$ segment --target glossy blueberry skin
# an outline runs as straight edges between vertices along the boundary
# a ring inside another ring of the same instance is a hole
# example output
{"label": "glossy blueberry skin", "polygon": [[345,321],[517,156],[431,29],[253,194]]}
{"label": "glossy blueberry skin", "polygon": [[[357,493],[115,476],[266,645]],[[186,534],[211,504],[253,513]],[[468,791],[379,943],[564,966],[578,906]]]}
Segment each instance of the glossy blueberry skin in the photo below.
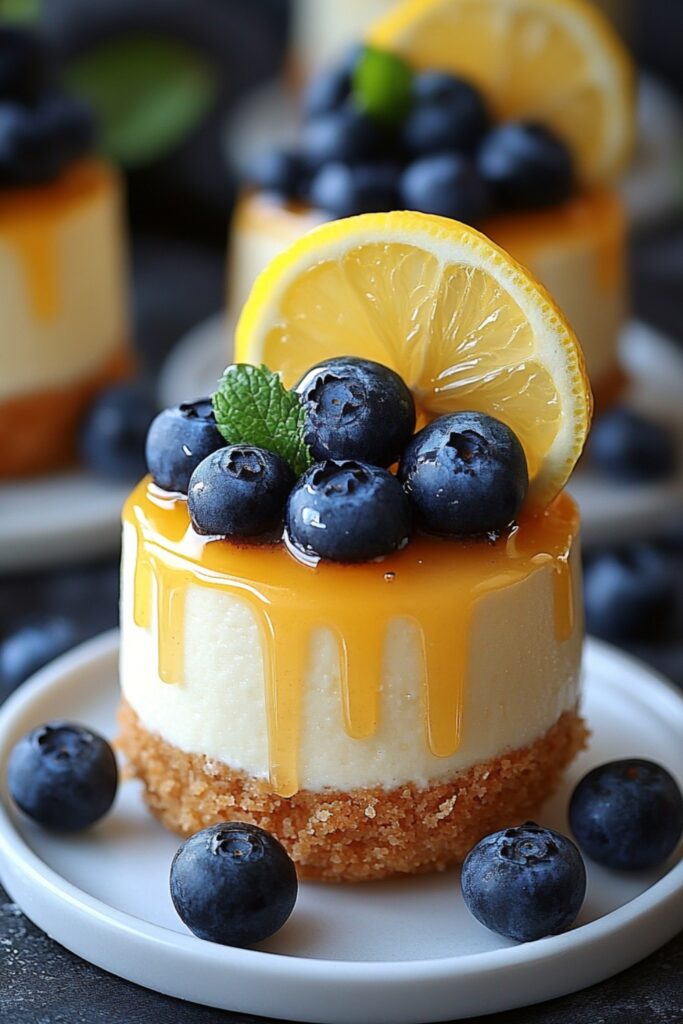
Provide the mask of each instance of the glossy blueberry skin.
{"label": "glossy blueberry skin", "polygon": [[483,141],[478,158],[478,169],[501,207],[514,209],[542,207],[562,202],[571,195],[574,185],[574,169],[572,155],[567,146],[547,129],[539,125],[523,122],[507,122],[494,127]]}
{"label": "glossy blueberry skin", "polygon": [[211,401],[208,397],[196,401],[165,409],[153,420],[147,435],[145,450],[147,467],[157,485],[166,490],[187,494],[191,475],[200,463],[213,452],[225,446],[225,441],[217,429]]}
{"label": "glossy blueberry skin", "polygon": [[154,400],[147,386],[139,381],[115,386],[105,391],[98,397],[86,416],[82,425],[80,437],[80,454],[85,465],[100,476],[124,482],[136,480],[146,473],[145,444],[148,431],[157,411]]}
{"label": "glossy blueberry skin", "polygon": [[395,462],[413,434],[416,416],[413,396],[399,375],[382,364],[361,358],[346,356],[330,359],[311,368],[294,388],[301,397],[306,410],[306,440],[314,459],[357,459],[385,468]]}
{"label": "glossy blueberry skin", "polygon": [[50,60],[43,42],[37,33],[15,26],[6,25],[0,27],[0,97],[26,104],[34,103],[42,92],[49,86],[52,70]]}
{"label": "glossy blueberry skin", "polygon": [[352,68],[349,62],[341,64],[318,73],[313,77],[303,93],[302,104],[304,113],[307,118],[314,118],[331,112],[339,108],[348,98],[351,90],[352,76]]}
{"label": "glossy blueberry skin", "polygon": [[600,416],[593,425],[587,447],[587,453],[592,463],[606,476],[618,482],[633,483],[647,483],[665,479],[674,473],[676,466],[677,456],[674,438],[666,428],[627,409],[617,408]]}
{"label": "glossy blueberry skin", "polygon": [[569,811],[571,829],[582,851],[593,860],[607,867],[619,870],[638,870],[660,865],[673,852],[683,832],[683,796],[675,780],[661,765],[642,759],[624,759],[601,765],[583,776],[572,794]]}
{"label": "glossy blueberry skin", "polygon": [[589,633],[614,642],[660,639],[665,636],[674,619],[677,593],[676,570],[669,557],[650,545],[640,543],[598,554],[586,564],[584,571],[584,600],[587,629]]}
{"label": "glossy blueberry skin", "polygon": [[478,223],[491,212],[491,197],[488,187],[469,158],[458,154],[443,153],[423,157],[408,165],[402,175],[399,187],[402,203],[405,208],[455,219],[470,224]]}
{"label": "glossy blueberry skin", "polygon": [[200,463],[191,475],[188,493],[188,510],[195,529],[199,534],[232,538],[259,538],[269,534],[280,534],[286,501],[295,481],[294,474],[285,460],[273,453],[254,446],[244,445],[232,445],[218,449]]}
{"label": "glossy blueberry skin", "polygon": [[104,738],[84,726],[62,721],[54,721],[38,727],[22,738],[12,750],[8,764],[7,778],[10,795],[19,808],[28,816],[47,829],[68,832],[84,829],[98,821],[110,809],[116,794],[119,775],[113,750]]}
{"label": "glossy blueberry skin", "polygon": [[333,161],[322,166],[311,181],[308,197],[311,204],[338,219],[363,213],[389,211],[398,207],[398,181],[401,168],[396,164],[387,162],[351,165]]}
{"label": "glossy blueberry skin", "polygon": [[513,432],[503,423],[482,413],[462,412],[442,416],[418,432],[407,447],[400,462],[399,475],[412,504],[417,527],[428,533],[446,537],[458,537],[496,533],[508,528],[517,516],[528,490],[528,471],[523,449]]}
{"label": "glossy blueberry skin", "polygon": [[390,138],[389,133],[374,122],[364,113],[349,102],[338,109],[310,120],[303,129],[301,150],[305,164],[312,174],[323,165],[332,162],[341,162],[349,164],[366,162],[386,156]]}
{"label": "glossy blueberry skin", "polygon": [[415,155],[452,152],[473,153],[487,130],[489,119],[485,104],[477,90],[465,80],[439,72],[425,72],[415,76],[413,84],[413,104],[402,128],[402,141],[407,151]]}
{"label": "glossy blueberry skin", "polygon": [[6,637],[0,645],[0,697],[9,693],[45,665],[76,645],[79,639],[79,632],[73,621],[61,615],[37,616],[26,622]]}
{"label": "glossy blueberry skin", "polygon": [[287,535],[292,546],[307,556],[343,562],[363,562],[395,552],[405,545],[410,533],[411,519],[409,503],[396,477],[383,469],[353,460],[329,460],[314,465],[300,479],[290,495],[287,510]]}
{"label": "glossy blueberry skin", "polygon": [[519,942],[528,942],[565,931],[574,922],[582,905],[586,888],[585,867],[579,851],[571,840],[556,831],[529,822],[521,826],[500,831],[485,837],[470,852],[462,865],[461,888],[466,906],[478,921],[492,931]]}
{"label": "glossy blueberry skin", "polygon": [[294,864],[278,840],[257,826],[238,822],[212,825],[192,835],[178,850],[171,865],[170,886],[172,901],[179,916],[194,934],[205,940],[231,946],[249,946],[268,938],[280,929],[288,919],[296,903],[298,884]]}
{"label": "glossy blueberry skin", "polygon": [[248,170],[247,177],[249,182],[258,188],[286,199],[294,199],[301,198],[308,177],[303,160],[300,155],[294,152],[283,150],[271,150],[259,154],[254,160]]}

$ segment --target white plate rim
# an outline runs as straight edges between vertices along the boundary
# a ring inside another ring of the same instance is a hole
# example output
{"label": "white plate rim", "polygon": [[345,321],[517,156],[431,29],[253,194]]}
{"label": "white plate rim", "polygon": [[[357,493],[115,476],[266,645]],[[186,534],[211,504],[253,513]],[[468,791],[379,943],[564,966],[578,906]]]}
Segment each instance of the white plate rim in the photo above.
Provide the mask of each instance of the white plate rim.
{"label": "white plate rim", "polygon": [[[615,969],[596,969],[595,982],[642,959],[676,934],[678,914],[661,915],[661,911],[674,900],[683,904],[683,859],[640,895],[606,915],[566,933],[528,944],[458,956],[397,961],[320,960],[258,950],[218,946],[121,912],[65,880],[33,852],[17,830],[0,799],[0,862],[7,872],[20,875],[53,903],[65,902],[83,919],[143,945],[150,944],[181,956],[188,965],[221,964],[261,982],[266,973],[271,980],[291,983],[340,984],[348,982],[367,987],[454,983],[475,971],[480,978],[561,959],[565,968],[567,955],[586,945],[596,953],[616,936],[634,939],[629,955],[620,957]],[[15,692],[0,710],[0,767],[4,764],[19,722],[29,713],[32,702],[74,673],[92,670],[93,665],[114,658],[118,649],[118,630],[112,630],[89,641],[53,662]],[[587,640],[586,655],[596,670],[608,659],[612,670],[621,672],[622,684],[632,688],[636,676],[641,690],[644,676],[665,713],[683,721],[683,697],[669,681],[635,659],[593,638]],[[571,983],[572,970],[567,970],[566,993],[593,982]],[[107,969],[107,964],[94,955],[91,961]],[[181,994],[170,986],[168,994]],[[423,1020],[448,1019],[428,1016]],[[129,978],[143,984],[139,977]]]}

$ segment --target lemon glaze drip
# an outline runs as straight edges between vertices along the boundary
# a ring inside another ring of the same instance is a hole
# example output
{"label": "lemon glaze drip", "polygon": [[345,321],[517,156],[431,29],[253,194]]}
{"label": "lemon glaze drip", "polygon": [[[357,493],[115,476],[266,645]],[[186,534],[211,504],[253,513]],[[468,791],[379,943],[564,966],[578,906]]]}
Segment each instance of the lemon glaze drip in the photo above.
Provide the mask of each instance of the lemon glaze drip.
{"label": "lemon glaze drip", "polygon": [[151,630],[156,606],[159,676],[164,682],[182,685],[184,673],[184,611],[188,587],[197,585],[227,592],[246,603],[258,621],[262,642],[271,788],[281,796],[292,796],[298,789],[297,767],[301,705],[312,633],[321,626],[333,630],[340,657],[341,714],[348,735],[359,739],[374,735],[378,727],[384,645],[388,625],[395,619],[410,620],[418,629],[422,650],[426,742],[435,757],[449,757],[458,749],[463,728],[462,712],[468,671],[470,631],[477,603],[483,596],[513,585],[550,566],[553,572],[553,610],[556,639],[562,643],[571,637],[574,621],[574,601],[569,554],[578,526],[578,512],[570,497],[562,493],[542,515],[523,517],[510,534],[495,541],[445,541],[417,536],[401,551],[378,561],[356,565],[322,562],[314,568],[300,563],[283,544],[238,546],[228,541],[197,536],[190,523],[184,498],[162,491],[146,478],[130,495],[122,516],[137,532],[133,611],[136,626]]}
{"label": "lemon glaze drip", "polygon": [[24,275],[27,298],[36,319],[44,321],[54,320],[60,312],[60,291],[58,235],[65,219],[76,211],[85,202],[91,202],[106,188],[111,186],[113,172],[105,165],[94,161],[83,161],[71,166],[55,181],[49,184],[22,188],[0,189],[0,241],[6,242],[18,256]]}

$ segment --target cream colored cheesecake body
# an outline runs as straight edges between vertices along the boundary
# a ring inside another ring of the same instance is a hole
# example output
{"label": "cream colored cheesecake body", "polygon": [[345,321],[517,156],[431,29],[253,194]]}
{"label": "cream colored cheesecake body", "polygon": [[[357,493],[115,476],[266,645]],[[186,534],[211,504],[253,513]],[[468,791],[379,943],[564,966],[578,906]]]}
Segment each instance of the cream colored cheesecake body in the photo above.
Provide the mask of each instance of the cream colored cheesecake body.
{"label": "cream colored cheesecake body", "polygon": [[0,402],[44,390],[66,387],[97,372],[129,338],[125,281],[126,268],[121,193],[118,179],[113,170],[95,162],[71,167],[55,185],[0,194],[0,307],[2,311],[2,343],[0,347]]}
{"label": "cream colored cheesecake body", "polygon": [[[609,189],[580,194],[560,207],[493,218],[483,225],[484,233],[526,267],[547,289],[563,311],[580,340],[597,400],[614,389],[619,333],[627,313],[625,215],[618,195]],[[326,218],[322,212],[305,206],[286,207],[265,193],[252,192],[244,195],[239,202],[233,220],[230,242],[227,289],[229,309],[236,317],[244,305],[255,279],[276,255]]]}
{"label": "cream colored cheesecake body", "polygon": [[[124,521],[121,623],[121,684],[124,698],[147,730],[183,751],[201,755],[271,784],[279,792],[396,788],[406,784],[427,786],[536,741],[578,704],[582,631],[578,548],[571,502],[563,497],[536,539],[535,526],[521,526],[519,538],[465,545],[458,542],[414,541],[397,556],[359,567],[331,565],[315,569],[299,564],[282,545],[268,553],[216,541],[208,545],[191,530],[182,498],[169,498],[144,484],[129,501]],[[349,678],[344,679],[340,651],[347,648]],[[356,641],[371,654],[366,658],[353,653]],[[355,603],[339,592],[346,586],[355,590]],[[365,716],[370,694],[376,695],[376,708]],[[292,720],[285,721],[284,706],[295,706]],[[457,730],[439,717],[458,720]],[[260,601],[270,608],[264,621]],[[423,654],[432,645],[431,663]],[[425,663],[434,676],[425,680]]]}

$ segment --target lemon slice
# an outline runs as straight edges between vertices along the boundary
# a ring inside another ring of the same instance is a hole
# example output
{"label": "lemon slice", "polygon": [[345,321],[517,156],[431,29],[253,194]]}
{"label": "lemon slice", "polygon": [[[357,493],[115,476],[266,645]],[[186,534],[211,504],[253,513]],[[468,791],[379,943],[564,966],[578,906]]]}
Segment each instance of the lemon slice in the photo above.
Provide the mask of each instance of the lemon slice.
{"label": "lemon slice", "polygon": [[585,0],[408,0],[373,26],[368,37],[371,44],[400,54],[417,70],[442,70],[467,77],[483,91],[497,120],[517,118],[537,120],[554,130],[569,145],[575,157],[579,177],[585,184],[612,180],[626,162],[632,145],[634,125],[634,80],[630,58],[607,19]]}
{"label": "lemon slice", "polygon": [[456,221],[418,213],[400,211],[383,214],[367,214],[321,225],[279,255],[258,278],[236,328],[236,357],[239,362],[265,363],[291,386],[315,363],[342,354],[374,359],[398,371],[413,391],[422,420],[457,410],[478,410],[495,416],[513,428],[525,449],[531,480],[529,501],[537,507],[546,505],[565,484],[579,456],[587,434],[591,411],[591,396],[580,347],[569,325],[544,289],[519,264],[479,232]]}

